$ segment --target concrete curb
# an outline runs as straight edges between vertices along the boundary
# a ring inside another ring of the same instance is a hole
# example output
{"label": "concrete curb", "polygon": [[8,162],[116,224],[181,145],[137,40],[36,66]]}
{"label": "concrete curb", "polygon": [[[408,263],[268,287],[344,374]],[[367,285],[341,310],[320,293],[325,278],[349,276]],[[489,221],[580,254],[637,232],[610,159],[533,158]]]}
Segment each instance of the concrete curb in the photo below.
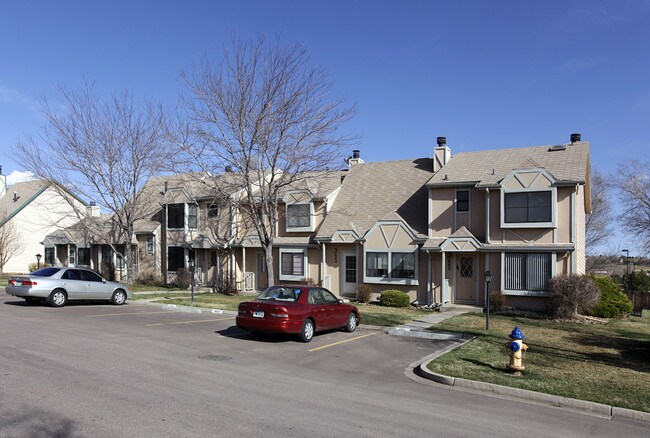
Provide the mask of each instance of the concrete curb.
{"label": "concrete curb", "polygon": [[522,389],[452,377],[433,372],[428,369],[428,364],[437,358],[459,347],[468,341],[450,346],[436,353],[423,358],[419,363],[414,363],[410,368],[420,376],[435,382],[460,388],[506,396],[563,408],[569,408],[593,414],[630,419],[638,421],[650,422],[650,413],[643,412],[587,401]]}
{"label": "concrete curb", "polygon": [[233,316],[237,315],[237,311],[231,311],[213,308],[202,308],[198,307],[184,306],[173,304],[164,304],[156,300],[138,300],[134,302],[141,303],[147,305],[159,306],[163,310],[165,310],[181,312],[197,314],[207,313],[229,315]]}

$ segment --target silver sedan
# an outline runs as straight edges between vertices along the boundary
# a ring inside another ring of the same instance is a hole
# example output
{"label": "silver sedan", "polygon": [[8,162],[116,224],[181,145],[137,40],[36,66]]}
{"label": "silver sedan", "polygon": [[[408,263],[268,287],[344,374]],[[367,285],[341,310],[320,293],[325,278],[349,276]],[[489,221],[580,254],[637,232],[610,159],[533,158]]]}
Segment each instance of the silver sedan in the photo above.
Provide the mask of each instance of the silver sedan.
{"label": "silver sedan", "polygon": [[61,267],[46,267],[26,275],[10,277],[5,293],[18,297],[24,298],[27,303],[35,304],[47,301],[52,307],[62,307],[70,300],[107,300],[116,305],[123,305],[127,299],[132,299],[133,295],[131,288],[123,284],[106,280],[96,273],[88,269]]}

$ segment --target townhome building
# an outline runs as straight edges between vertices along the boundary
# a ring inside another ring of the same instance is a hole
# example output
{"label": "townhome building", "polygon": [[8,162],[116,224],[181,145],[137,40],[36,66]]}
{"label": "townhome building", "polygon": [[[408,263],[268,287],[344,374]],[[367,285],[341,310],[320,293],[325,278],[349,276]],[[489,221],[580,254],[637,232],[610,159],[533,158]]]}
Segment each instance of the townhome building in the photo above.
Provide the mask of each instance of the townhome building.
{"label": "townhome building", "polygon": [[[340,296],[353,298],[360,284],[369,287],[377,294],[388,289],[402,290],[420,304],[461,304],[484,305],[488,289],[514,307],[543,308],[548,291],[548,280],[555,275],[585,272],[585,215],[590,212],[589,177],[589,145],[575,133],[567,144],[525,147],[453,154],[444,137],[440,137],[430,156],[417,159],[365,163],[358,151],[354,151],[345,170],[306,173],[279,194],[279,214],[273,246],[274,276],[278,283],[310,283],[322,285]],[[238,175],[230,170],[218,175],[190,174],[155,177],[144,187],[151,202],[150,214],[136,223],[132,243],[138,258],[137,271],[160,274],[165,281],[172,284],[181,269],[193,268],[196,283],[224,290],[255,291],[268,287],[268,269],[261,241],[249,218],[255,206],[244,202]],[[96,247],[86,259],[92,267],[101,265],[103,259],[119,260],[119,250],[112,255],[105,245]],[[45,239],[50,246],[58,246],[54,234]],[[485,280],[489,270],[491,282]]]}
{"label": "townhome building", "polygon": [[86,204],[70,192],[63,188],[45,180],[34,180],[14,183],[7,186],[7,177],[3,174],[0,166],[0,257],[3,261],[2,271],[8,273],[27,273],[32,265],[37,266],[45,261],[50,254],[44,253],[41,243],[42,236],[52,232],[62,230],[78,221],[75,210],[70,203],[77,204],[77,208],[82,208]]}

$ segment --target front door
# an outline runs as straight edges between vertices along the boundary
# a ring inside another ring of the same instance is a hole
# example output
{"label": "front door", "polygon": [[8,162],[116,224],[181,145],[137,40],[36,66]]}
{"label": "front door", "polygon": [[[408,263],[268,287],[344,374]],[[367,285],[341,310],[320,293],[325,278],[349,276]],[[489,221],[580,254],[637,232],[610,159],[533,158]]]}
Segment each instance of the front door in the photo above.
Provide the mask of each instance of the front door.
{"label": "front door", "polygon": [[340,266],[341,286],[341,295],[355,296],[358,284],[357,274],[358,276],[357,267],[357,257],[355,252],[342,252],[342,262]]}
{"label": "front door", "polygon": [[476,263],[477,256],[473,254],[455,254],[456,270],[456,278],[455,301],[460,303],[473,304],[477,303],[477,273],[478,267]]}

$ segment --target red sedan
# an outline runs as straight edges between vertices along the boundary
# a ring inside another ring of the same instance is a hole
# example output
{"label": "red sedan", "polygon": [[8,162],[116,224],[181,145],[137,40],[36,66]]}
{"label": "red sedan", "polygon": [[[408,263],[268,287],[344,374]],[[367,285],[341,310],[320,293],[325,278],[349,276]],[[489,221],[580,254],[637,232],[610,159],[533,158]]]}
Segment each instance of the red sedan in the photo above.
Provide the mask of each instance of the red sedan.
{"label": "red sedan", "polygon": [[300,339],[305,342],[310,342],[315,332],[332,329],[342,328],[349,332],[353,332],[361,320],[356,306],[345,303],[325,288],[306,286],[273,286],[268,288],[254,300],[240,303],[236,320],[236,325],[241,328],[253,332],[288,333],[299,334]]}

